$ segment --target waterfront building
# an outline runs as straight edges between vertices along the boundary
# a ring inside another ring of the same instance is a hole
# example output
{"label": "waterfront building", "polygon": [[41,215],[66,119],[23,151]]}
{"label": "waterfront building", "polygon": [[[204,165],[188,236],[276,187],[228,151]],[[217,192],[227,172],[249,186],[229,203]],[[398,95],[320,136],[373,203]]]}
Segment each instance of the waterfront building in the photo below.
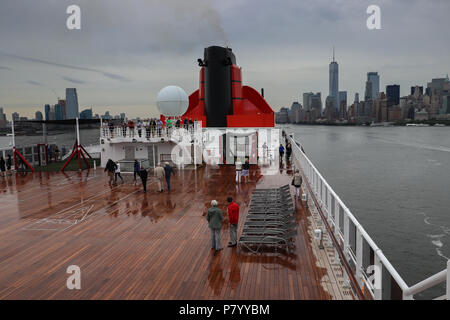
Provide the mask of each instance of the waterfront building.
{"label": "waterfront building", "polygon": [[441,115],[446,114],[450,114],[450,95],[447,95],[442,97],[442,108],[440,109],[440,113]]}
{"label": "waterfront building", "polygon": [[63,120],[63,110],[61,105],[59,104],[55,104],[54,107],[55,120]]}
{"label": "waterfront building", "polygon": [[423,93],[423,86],[412,86],[411,89],[411,95],[415,95],[414,96],[417,94],[418,95],[423,95],[424,91]]}
{"label": "waterfront building", "polygon": [[7,126],[7,122],[6,113],[5,115],[4,111],[2,107],[0,107],[0,128],[4,128]]}
{"label": "waterfront building", "polygon": [[367,82],[370,82],[370,93],[369,97],[365,99],[366,101],[369,100],[375,101],[375,99],[379,97],[380,78],[378,74],[378,72],[368,72],[367,75]]}
{"label": "waterfront building", "polygon": [[310,96],[309,99],[309,104],[310,110],[315,110],[315,113],[319,118],[322,111],[322,107],[321,92],[317,92],[317,93]]}
{"label": "waterfront building", "polygon": [[335,60],[334,47],[333,48],[333,61],[330,63],[329,68],[329,97],[333,98],[333,103],[334,107],[337,111],[339,103],[339,68],[338,64]]}
{"label": "waterfront building", "polygon": [[80,113],[80,119],[92,119],[93,117],[93,115],[92,108],[90,109],[86,109],[81,112]]}
{"label": "waterfront building", "polygon": [[67,119],[66,102],[67,101],[63,99],[59,99],[58,102],[59,106],[60,105],[62,113],[62,120],[63,120]]}
{"label": "waterfront building", "polygon": [[20,116],[19,115],[17,112],[13,112],[15,113],[12,113],[12,120],[15,122],[19,121]]}
{"label": "waterfront building", "polygon": [[291,106],[291,108],[289,112],[288,113],[288,118],[290,123],[297,123],[301,121],[301,114],[302,106],[296,101],[294,101]]}
{"label": "waterfront building", "polygon": [[430,93],[431,103],[429,110],[430,116],[431,119],[435,119],[440,112],[442,108],[443,102],[442,98],[446,95],[450,95],[450,83],[447,76],[446,78],[438,78],[432,79],[432,81],[427,84],[427,88],[428,88]]}
{"label": "waterfront building", "polygon": [[314,94],[311,92],[307,92],[309,93],[303,93],[303,106],[306,111],[309,111],[310,109],[310,99]]}
{"label": "waterfront building", "polygon": [[35,120],[37,120],[42,121],[43,119],[43,115],[41,111],[36,111],[35,114]]}
{"label": "waterfront building", "polygon": [[75,119],[75,118],[79,117],[79,110],[77,94],[76,88],[67,88],[66,91],[66,118],[69,119]]}
{"label": "waterfront building", "polygon": [[339,104],[338,115],[338,119],[347,119],[347,91],[339,91]]}
{"label": "waterfront building", "polygon": [[395,106],[399,105],[400,101],[400,85],[388,85],[387,84],[386,89],[387,107]]}
{"label": "waterfront building", "polygon": [[288,123],[289,118],[288,117],[288,112],[289,112],[288,108],[283,107],[283,108],[279,109],[281,110],[275,114],[275,118],[276,122],[281,124]]}
{"label": "waterfront building", "polygon": [[51,109],[49,104],[46,104],[44,108],[45,118],[46,121],[50,120],[50,109]]}

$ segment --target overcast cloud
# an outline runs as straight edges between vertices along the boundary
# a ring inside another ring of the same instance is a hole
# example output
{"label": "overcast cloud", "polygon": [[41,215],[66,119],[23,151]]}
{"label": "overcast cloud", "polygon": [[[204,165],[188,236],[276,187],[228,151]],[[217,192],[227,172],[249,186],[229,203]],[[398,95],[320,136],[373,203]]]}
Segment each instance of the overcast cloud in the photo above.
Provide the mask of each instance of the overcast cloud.
{"label": "overcast cloud", "polygon": [[[124,111],[130,116],[157,116],[156,97],[160,89],[169,84],[180,85],[189,94],[198,88],[198,69],[195,59],[202,57],[204,47],[211,45],[230,45],[237,56],[237,64],[242,67],[244,82],[258,90],[264,86],[266,99],[276,111],[300,99],[302,92],[321,91],[324,98],[328,95],[328,65],[331,60],[331,47],[335,45],[340,74],[339,90],[347,90],[350,104],[356,91],[363,95],[367,71],[378,71],[381,76],[381,90],[388,84],[401,84],[401,95],[409,94],[409,87],[417,84],[424,85],[433,78],[442,77],[450,70],[450,44],[448,40],[450,0],[279,0],[210,0],[128,0],[0,0],[0,106],[4,107],[9,119],[12,112],[31,117],[47,103],[56,104],[55,94],[63,98],[66,87],[77,87],[81,110],[88,107],[101,114],[108,110],[114,115]],[[366,27],[366,7],[374,3],[381,7],[382,30],[369,31]],[[66,7],[74,3],[81,7],[81,30],[67,30],[66,25]]]}

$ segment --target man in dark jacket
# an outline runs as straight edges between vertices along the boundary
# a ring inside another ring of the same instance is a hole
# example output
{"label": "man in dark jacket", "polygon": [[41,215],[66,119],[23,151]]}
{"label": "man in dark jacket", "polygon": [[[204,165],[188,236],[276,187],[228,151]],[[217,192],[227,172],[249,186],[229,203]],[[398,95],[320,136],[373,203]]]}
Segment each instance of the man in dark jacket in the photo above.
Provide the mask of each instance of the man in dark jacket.
{"label": "man in dark jacket", "polygon": [[9,153],[7,157],[6,164],[7,174],[10,175],[11,175],[12,161],[11,155]]}
{"label": "man in dark jacket", "polygon": [[137,160],[135,160],[134,165],[134,183],[136,186],[137,182],[136,176],[140,174],[140,170],[141,170],[139,161]]}
{"label": "man in dark jacket", "polygon": [[142,182],[143,188],[144,193],[146,193],[146,187],[147,183],[148,173],[143,164],[139,173],[139,177],[140,176]]}
{"label": "man in dark jacket", "polygon": [[164,170],[165,172],[165,177],[167,185],[168,191],[170,191],[170,182],[171,174],[175,175],[174,171],[172,167],[173,166],[170,166],[169,162],[165,162]]}
{"label": "man in dark jacket", "polygon": [[222,211],[217,207],[219,203],[215,200],[211,200],[211,208],[208,209],[206,216],[206,220],[208,221],[211,232],[211,249],[215,249],[214,255],[222,249],[220,241],[220,233],[222,225],[223,217]]}
{"label": "man in dark jacket", "polygon": [[0,158],[0,172],[1,176],[5,176],[6,174],[6,162],[2,155]]}
{"label": "man in dark jacket", "polygon": [[109,177],[109,184],[115,184],[114,178],[116,169],[117,169],[117,164],[116,166],[115,162],[110,159],[107,162],[106,166],[104,171],[107,172],[107,173]]}

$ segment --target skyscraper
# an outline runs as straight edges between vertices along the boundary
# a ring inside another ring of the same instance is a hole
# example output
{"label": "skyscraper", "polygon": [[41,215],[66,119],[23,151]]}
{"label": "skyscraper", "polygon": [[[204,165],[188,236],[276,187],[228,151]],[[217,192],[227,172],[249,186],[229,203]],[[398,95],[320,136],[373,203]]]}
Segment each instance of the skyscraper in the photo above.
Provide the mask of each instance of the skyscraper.
{"label": "skyscraper", "polygon": [[66,100],[62,99],[60,99],[59,98],[58,103],[61,107],[62,111],[62,118],[63,120],[67,119],[66,108]]}
{"label": "skyscraper", "polygon": [[50,105],[48,104],[46,104],[44,108],[45,118],[46,121],[50,120]]}
{"label": "skyscraper", "polygon": [[77,93],[76,88],[66,88],[66,118],[69,119],[74,119],[78,117],[79,117],[79,109],[78,104]]}
{"label": "skyscraper", "polygon": [[309,111],[310,109],[310,97],[314,95],[313,94],[312,92],[307,92],[309,93],[303,93],[303,106],[306,111]]}
{"label": "skyscraper", "polygon": [[6,127],[7,123],[6,115],[3,110],[4,109],[0,107],[0,128],[2,128]]}
{"label": "skyscraper", "polygon": [[12,113],[12,120],[15,122],[19,121],[20,116],[19,115],[17,112],[13,112],[15,113]]}
{"label": "skyscraper", "polygon": [[317,92],[317,93],[310,96],[309,99],[309,104],[310,110],[316,110],[317,115],[320,115],[322,111],[322,107],[321,92]]}
{"label": "skyscraper", "polygon": [[55,120],[63,120],[63,110],[61,105],[60,104],[56,104],[55,106],[54,104]]}
{"label": "skyscraper", "polygon": [[387,106],[388,108],[392,106],[399,105],[400,101],[400,85],[388,85],[386,86],[386,90]]}
{"label": "skyscraper", "polygon": [[359,103],[359,93],[355,93],[354,103]]}
{"label": "skyscraper", "polygon": [[333,61],[330,63],[329,68],[329,96],[332,97],[333,101],[334,108],[337,110],[339,109],[339,83],[338,85],[339,78],[338,73],[339,73],[338,69],[338,64],[335,60],[334,46],[333,48]]}
{"label": "skyscraper", "polygon": [[368,72],[367,75],[367,81],[371,83],[370,91],[370,95],[368,100],[372,100],[373,101],[379,97],[379,93],[380,79],[378,72]]}

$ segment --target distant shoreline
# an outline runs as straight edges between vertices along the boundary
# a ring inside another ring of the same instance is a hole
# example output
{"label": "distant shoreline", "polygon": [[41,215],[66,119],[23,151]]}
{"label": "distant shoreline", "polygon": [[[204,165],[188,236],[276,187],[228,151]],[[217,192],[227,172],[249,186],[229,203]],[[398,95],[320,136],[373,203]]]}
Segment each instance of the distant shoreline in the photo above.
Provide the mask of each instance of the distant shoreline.
{"label": "distant shoreline", "polygon": [[[403,126],[407,126],[407,124],[428,125],[431,127],[437,125],[450,126],[450,120],[425,120],[421,121],[395,122],[377,123],[374,123],[373,127],[386,127]],[[312,123],[304,122],[300,122],[298,123],[276,123],[276,125],[308,125],[315,126],[313,125],[322,126],[371,126],[371,122],[361,123],[347,123],[325,122],[316,122]]]}

